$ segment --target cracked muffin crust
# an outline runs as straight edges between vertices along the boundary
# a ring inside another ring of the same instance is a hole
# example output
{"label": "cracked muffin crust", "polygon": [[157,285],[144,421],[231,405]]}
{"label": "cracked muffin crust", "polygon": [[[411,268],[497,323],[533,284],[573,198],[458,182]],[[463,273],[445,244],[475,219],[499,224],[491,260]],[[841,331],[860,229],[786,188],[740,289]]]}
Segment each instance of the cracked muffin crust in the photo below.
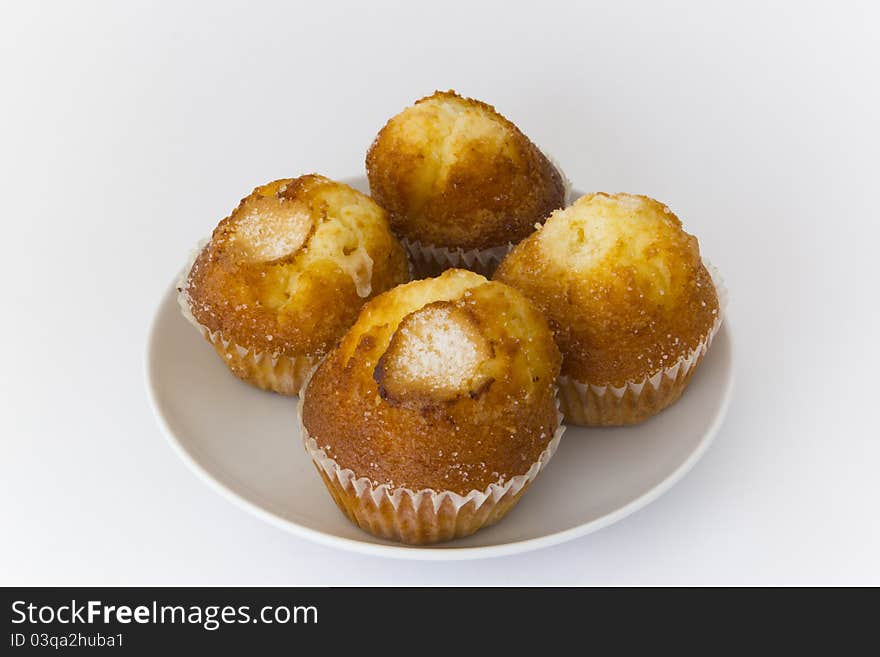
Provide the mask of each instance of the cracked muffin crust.
{"label": "cracked muffin crust", "polygon": [[389,212],[392,229],[404,239],[438,247],[468,249],[485,249],[515,243],[531,233],[536,222],[542,222],[551,211],[564,205],[564,180],[554,165],[518,128],[487,104],[457,95],[454,91],[437,92],[415,103],[388,121],[379,133],[367,154],[366,163],[372,197]]}
{"label": "cracked muffin crust", "polygon": [[545,319],[519,292],[466,270],[450,269],[438,278],[415,281],[384,293],[367,304],[351,330],[319,366],[304,387],[301,402],[301,420],[306,448],[338,506],[359,526],[378,535],[412,543],[427,543],[467,535],[501,518],[516,502],[553,454],[561,433],[554,389],[561,359]]}
{"label": "cracked muffin crust", "polygon": [[464,270],[449,270],[439,278],[417,281],[391,290],[368,303],[350,332],[318,368],[303,394],[303,424],[322,449],[343,466],[378,483],[418,490],[427,488],[465,493],[525,472],[546,447],[558,425],[553,386],[561,360],[545,320],[535,308],[515,290]]}
{"label": "cracked muffin crust", "polygon": [[[679,218],[666,206],[645,196],[597,193],[584,196],[567,208],[553,213],[540,230],[516,246],[499,266],[494,278],[520,290],[546,313],[563,356],[562,376],[589,386],[622,388],[634,383],[638,392],[645,380],[664,372],[697,351],[704,351],[720,320],[719,301],[713,281],[702,260],[696,238],[683,230]],[[688,380],[682,377],[666,397],[654,399],[651,409],[639,409],[634,398],[632,413],[617,419],[609,415],[598,424],[615,424],[641,420],[677,399]]]}

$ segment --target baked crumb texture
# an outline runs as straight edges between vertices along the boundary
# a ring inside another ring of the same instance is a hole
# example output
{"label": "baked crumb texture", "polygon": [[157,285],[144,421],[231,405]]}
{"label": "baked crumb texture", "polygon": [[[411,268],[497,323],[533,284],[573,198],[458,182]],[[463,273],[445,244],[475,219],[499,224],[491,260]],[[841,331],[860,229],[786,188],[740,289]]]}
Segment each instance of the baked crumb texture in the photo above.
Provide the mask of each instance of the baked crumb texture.
{"label": "baked crumb texture", "polygon": [[[457,95],[454,91],[437,92],[416,103],[391,119],[381,130],[367,153],[366,164],[372,197],[388,211],[392,228],[410,247],[417,273],[436,274],[438,268],[451,263],[485,272],[496,267],[499,261],[487,255],[476,257],[480,251],[514,244],[533,232],[535,223],[543,221],[551,211],[564,205],[565,185],[560,173],[544,154],[513,124],[487,104]],[[420,254],[429,259],[421,269]],[[420,247],[434,247],[425,253]]]}
{"label": "baked crumb texture", "polygon": [[180,300],[185,313],[206,336],[235,375],[258,386],[284,394],[297,394],[307,372],[342,336],[354,321],[361,306],[370,298],[410,279],[405,252],[389,229],[386,212],[365,195],[344,184],[314,174],[276,181],[259,187],[216,227],[209,242],[201,249],[180,288]]}
{"label": "baked crumb texture", "polygon": [[567,421],[589,425],[634,424],[655,414],[679,398],[721,323],[721,308],[715,283],[700,256],[697,239],[683,230],[680,221],[667,206],[645,196],[597,193],[583,196],[568,208],[554,212],[541,229],[515,247],[496,270],[495,279],[519,289],[546,313],[563,356],[560,394]]}
{"label": "baked crumb texture", "polygon": [[551,456],[561,433],[554,386],[562,360],[545,319],[535,307],[516,290],[468,271],[451,269],[438,278],[413,282],[384,293],[368,303],[340,344],[318,367],[302,392],[301,415],[306,446],[337,504],[355,523],[377,535],[411,543],[430,543],[466,535],[500,518],[515,502]]}

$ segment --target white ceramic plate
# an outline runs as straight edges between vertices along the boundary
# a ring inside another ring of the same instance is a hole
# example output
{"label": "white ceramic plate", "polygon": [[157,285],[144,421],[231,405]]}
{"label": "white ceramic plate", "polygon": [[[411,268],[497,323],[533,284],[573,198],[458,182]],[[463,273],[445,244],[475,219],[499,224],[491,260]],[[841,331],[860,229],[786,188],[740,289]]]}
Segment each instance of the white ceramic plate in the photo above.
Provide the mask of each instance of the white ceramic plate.
{"label": "white ceramic plate", "polygon": [[[302,446],[296,422],[297,400],[258,390],[232,376],[210,346],[180,314],[173,284],[159,304],[149,338],[146,367],[148,391],[159,423],[179,455],[200,477],[233,502],[275,525],[324,544],[364,553],[402,558],[445,560],[477,558],[511,554],[557,544],[605,527],[652,502],[686,474],[706,450],[723,419],[732,390],[732,350],[726,320],[681,400],[663,413],[635,427],[602,429],[568,428],[553,459],[517,505],[501,522],[466,538],[431,547],[409,547],[375,538],[356,527],[336,508]],[[364,189],[365,180],[346,181]]]}

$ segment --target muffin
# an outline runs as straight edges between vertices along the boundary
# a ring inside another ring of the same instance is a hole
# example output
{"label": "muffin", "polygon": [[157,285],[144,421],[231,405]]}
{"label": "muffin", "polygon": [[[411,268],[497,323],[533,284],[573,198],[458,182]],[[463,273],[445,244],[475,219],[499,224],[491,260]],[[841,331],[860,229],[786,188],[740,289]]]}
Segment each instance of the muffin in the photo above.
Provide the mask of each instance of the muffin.
{"label": "muffin", "polygon": [[463,267],[489,276],[512,245],[527,236],[551,211],[565,205],[566,185],[558,169],[517,127],[485,103],[457,95],[454,91],[437,92],[390,119],[379,133],[366,155],[366,165],[372,197],[388,211],[392,228],[408,250],[416,277],[434,276],[451,267]]}
{"label": "muffin", "polygon": [[700,256],[697,239],[683,230],[680,220],[664,205],[646,196],[596,193],[583,196],[570,207],[553,213],[540,230],[516,246],[500,265],[494,279],[517,288],[542,309],[547,316],[563,356],[562,374],[559,380],[561,405],[567,421],[584,425],[622,425],[640,422],[666,408],[680,397],[722,322],[719,292]]}
{"label": "muffin", "polygon": [[287,395],[297,394],[304,379],[316,362],[338,341],[355,320],[361,306],[370,298],[410,279],[406,254],[389,229],[386,213],[367,196],[343,184],[315,174],[268,183],[255,189],[214,231],[210,240],[196,255],[178,287],[181,310],[211,344],[235,376],[261,388]]}
{"label": "muffin", "polygon": [[554,386],[562,360],[545,319],[518,291],[468,271],[453,268],[438,278],[416,281],[384,293],[367,304],[338,347],[329,353],[302,390],[300,416],[306,449],[338,507],[357,525],[377,536],[413,544],[433,543],[468,535],[500,519],[517,501],[554,453],[562,433]]}

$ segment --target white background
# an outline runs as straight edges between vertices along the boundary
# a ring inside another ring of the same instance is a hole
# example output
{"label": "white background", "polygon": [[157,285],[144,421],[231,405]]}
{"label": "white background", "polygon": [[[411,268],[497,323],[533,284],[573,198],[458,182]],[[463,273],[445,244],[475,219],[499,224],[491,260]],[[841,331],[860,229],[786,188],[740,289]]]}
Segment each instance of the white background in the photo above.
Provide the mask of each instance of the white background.
{"label": "white background", "polygon": [[[528,3],[284,3],[7,3],[0,12],[0,205],[2,298],[0,328],[0,584],[880,584],[880,432],[877,427],[878,305],[878,15],[868,4],[652,3],[563,4],[541,1]],[[354,555],[308,543],[245,514],[198,481],[169,448],[149,410],[143,378],[145,339],[153,310],[192,246],[258,183],[313,171],[340,178],[362,173],[365,150],[386,119],[423,94],[450,87],[492,103],[559,159],[579,189],[648,193],[673,207],[729,282],[737,384],[728,419],[708,454],[682,482],[650,507],[597,534],[534,553],[481,562],[417,563]]]}

